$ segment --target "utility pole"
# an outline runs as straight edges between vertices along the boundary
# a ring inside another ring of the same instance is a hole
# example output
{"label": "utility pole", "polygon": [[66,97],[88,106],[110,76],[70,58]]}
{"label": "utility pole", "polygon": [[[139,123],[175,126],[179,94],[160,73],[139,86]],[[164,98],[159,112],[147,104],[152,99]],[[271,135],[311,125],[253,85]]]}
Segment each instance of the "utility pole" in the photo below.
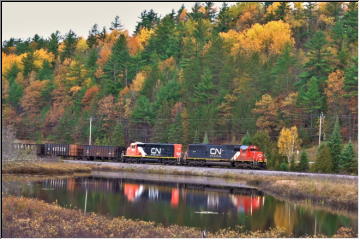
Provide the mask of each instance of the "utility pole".
{"label": "utility pole", "polygon": [[90,117],[90,124],[89,137],[89,144],[90,146],[92,141],[91,140],[92,126],[92,117]]}
{"label": "utility pole", "polygon": [[320,118],[319,133],[319,147],[321,143],[321,138],[322,126],[323,114],[321,111]]}

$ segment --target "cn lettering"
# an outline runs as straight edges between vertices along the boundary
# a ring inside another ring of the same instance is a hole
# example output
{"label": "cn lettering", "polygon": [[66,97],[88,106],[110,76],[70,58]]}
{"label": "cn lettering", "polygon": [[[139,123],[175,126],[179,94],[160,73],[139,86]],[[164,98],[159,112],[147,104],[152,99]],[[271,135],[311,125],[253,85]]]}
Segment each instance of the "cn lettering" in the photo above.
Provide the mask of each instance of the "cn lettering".
{"label": "cn lettering", "polygon": [[210,154],[213,155],[221,155],[223,150],[224,149],[210,148]]}
{"label": "cn lettering", "polygon": [[151,148],[151,154],[158,155],[162,154],[161,153],[161,149],[155,148]]}

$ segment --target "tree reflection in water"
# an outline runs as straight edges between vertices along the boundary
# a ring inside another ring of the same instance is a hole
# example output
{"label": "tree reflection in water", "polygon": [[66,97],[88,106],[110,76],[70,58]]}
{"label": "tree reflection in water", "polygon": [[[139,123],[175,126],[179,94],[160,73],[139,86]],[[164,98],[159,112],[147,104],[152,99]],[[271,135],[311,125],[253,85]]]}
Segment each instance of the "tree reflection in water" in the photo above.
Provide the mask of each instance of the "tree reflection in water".
{"label": "tree reflection in water", "polygon": [[255,189],[239,188],[214,187],[206,185],[194,185],[176,182],[168,182],[115,178],[89,177],[76,177],[67,179],[54,179],[43,181],[33,182],[29,185],[14,185],[4,186],[9,192],[13,189],[13,194],[39,198],[47,202],[58,202],[61,206],[82,209],[86,212],[93,212],[113,216],[124,216],[128,218],[159,222],[166,225],[174,224],[198,227],[212,231],[223,228],[234,227],[238,225],[243,225],[244,229],[253,231],[258,230],[266,230],[271,227],[281,227],[295,236],[318,233],[332,235],[341,226],[351,227],[357,232],[357,217],[355,219],[309,208],[299,207],[294,204],[276,199]]}

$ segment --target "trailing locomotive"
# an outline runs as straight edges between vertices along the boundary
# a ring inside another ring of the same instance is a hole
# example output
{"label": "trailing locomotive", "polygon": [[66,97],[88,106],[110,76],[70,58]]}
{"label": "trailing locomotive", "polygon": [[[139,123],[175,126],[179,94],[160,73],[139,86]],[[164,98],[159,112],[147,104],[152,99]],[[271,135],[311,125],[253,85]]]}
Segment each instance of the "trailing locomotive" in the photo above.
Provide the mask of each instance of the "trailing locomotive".
{"label": "trailing locomotive", "polygon": [[266,158],[263,152],[261,152],[257,146],[233,145],[194,144],[190,144],[186,150],[183,148],[182,144],[156,143],[150,143],[134,142],[127,148],[119,146],[104,146],[88,145],[66,144],[13,144],[14,149],[28,149],[34,152],[41,157],[46,156],[56,156],[64,158],[88,160],[105,160],[126,162],[147,163],[154,162],[163,164],[167,164],[197,166],[226,165],[231,167],[260,168],[266,168]]}

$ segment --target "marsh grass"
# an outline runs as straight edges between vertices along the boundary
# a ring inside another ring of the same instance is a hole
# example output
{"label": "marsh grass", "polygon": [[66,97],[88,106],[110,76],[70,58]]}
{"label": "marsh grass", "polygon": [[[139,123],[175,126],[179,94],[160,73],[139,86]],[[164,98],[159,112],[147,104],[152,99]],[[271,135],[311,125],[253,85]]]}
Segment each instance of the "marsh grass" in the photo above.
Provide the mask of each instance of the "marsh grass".
{"label": "marsh grass", "polygon": [[2,173],[9,174],[26,174],[49,175],[59,175],[79,173],[91,173],[91,168],[85,165],[81,164],[76,164],[60,162],[54,162],[34,161],[31,162],[15,162],[3,163],[2,168]]}
{"label": "marsh grass", "polygon": [[[204,236],[212,238],[269,238],[292,237],[292,235],[286,232],[284,229],[274,228],[267,231],[258,231],[252,232],[244,231],[242,227],[235,229],[223,229],[213,233],[209,232],[205,234],[198,228],[188,227],[175,225],[165,226],[151,222],[140,221],[127,219],[123,217],[110,218],[92,213],[84,215],[80,210],[62,208],[54,203],[52,204],[46,203],[40,200],[21,197],[7,196],[3,196],[2,201],[3,210],[2,217],[2,231],[3,237],[41,238],[45,237],[49,238],[60,237],[66,238],[70,237],[74,238],[79,237],[99,237],[138,238],[199,238]],[[341,227],[333,237],[356,237],[356,234],[351,229]],[[307,236],[305,237],[326,237],[321,235]]]}

